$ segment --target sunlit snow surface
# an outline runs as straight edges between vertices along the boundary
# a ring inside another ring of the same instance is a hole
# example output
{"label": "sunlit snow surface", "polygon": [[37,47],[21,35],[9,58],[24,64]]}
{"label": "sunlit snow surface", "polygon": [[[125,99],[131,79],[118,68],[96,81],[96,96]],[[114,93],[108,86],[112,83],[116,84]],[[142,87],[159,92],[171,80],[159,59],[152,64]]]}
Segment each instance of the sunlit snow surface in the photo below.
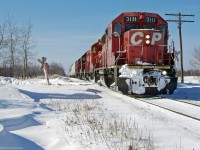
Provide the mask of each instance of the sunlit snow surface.
{"label": "sunlit snow surface", "polygon": [[[87,132],[80,131],[80,127],[84,128],[88,130],[86,124],[81,125],[79,124],[75,126],[76,122],[71,121],[76,119],[71,115],[77,112],[82,108],[84,108],[85,112],[76,117],[83,120],[85,114],[101,123],[119,119],[119,121],[128,119],[137,124],[139,130],[145,133],[151,134],[154,144],[157,149],[173,150],[182,149],[186,150],[193,149],[197,150],[200,149],[200,122],[190,119],[182,117],[156,107],[135,100],[119,93],[114,92],[103,87],[89,82],[67,77],[57,77],[50,80],[51,85],[47,85],[47,82],[43,79],[29,79],[24,81],[7,77],[0,77],[0,149],[43,150],[41,149],[54,150],[77,150],[84,149],[88,150],[111,149],[116,149],[116,147],[112,147],[113,143],[107,143],[103,139],[103,137],[95,141],[94,137],[99,138],[91,135],[91,139],[80,138]],[[185,83],[181,84],[179,82],[177,90],[171,95],[162,97],[168,97],[179,100],[189,101],[193,103],[200,104],[200,87],[199,82],[200,78],[196,77],[185,77]],[[123,145],[124,149],[128,145]],[[193,112],[193,110],[187,110]],[[74,126],[69,126],[71,124]],[[86,141],[81,141],[82,139]]]}

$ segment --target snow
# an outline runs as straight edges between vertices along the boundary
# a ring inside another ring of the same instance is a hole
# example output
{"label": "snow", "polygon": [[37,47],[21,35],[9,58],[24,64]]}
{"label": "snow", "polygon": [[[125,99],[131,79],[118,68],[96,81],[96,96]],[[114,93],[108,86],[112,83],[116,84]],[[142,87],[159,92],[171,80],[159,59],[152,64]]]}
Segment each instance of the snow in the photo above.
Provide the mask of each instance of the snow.
{"label": "snow", "polygon": [[[158,92],[159,91],[165,88],[168,82],[169,84],[170,80],[170,77],[166,75],[162,75],[161,71],[159,70],[153,70],[146,73],[143,73],[144,70],[142,69],[129,68],[127,64],[126,64],[122,66],[119,71],[121,73],[119,77],[122,78],[127,78],[125,81],[129,88],[130,86],[132,91],[132,92],[136,94],[144,94],[145,92],[145,87],[157,87]],[[152,78],[156,80],[155,83],[148,83],[148,78]],[[146,78],[146,82],[144,81]]]}
{"label": "snow", "polygon": [[[47,85],[45,79],[30,79],[22,81],[14,78],[4,77],[0,77],[0,150],[6,150],[10,149],[21,150],[40,150],[44,149],[51,150],[77,150],[84,149],[88,150],[111,149],[128,149],[130,144],[136,145],[143,149],[147,149],[147,147],[154,147],[154,149],[173,150],[187,150],[192,149],[196,150],[200,149],[200,122],[179,115],[145,103],[113,91],[93,83],[72,78],[58,76],[50,79],[51,85]],[[200,86],[198,77],[185,77],[185,83],[178,83],[178,87],[173,95],[164,96],[160,100],[168,106],[178,110],[187,111],[195,116],[199,116],[199,108],[194,109],[187,106],[187,104],[182,104],[181,108],[174,102],[165,98],[172,98],[178,101],[189,101],[200,105]]]}
{"label": "snow", "polygon": [[140,61],[137,61],[137,64],[140,65],[155,65],[150,63]]}

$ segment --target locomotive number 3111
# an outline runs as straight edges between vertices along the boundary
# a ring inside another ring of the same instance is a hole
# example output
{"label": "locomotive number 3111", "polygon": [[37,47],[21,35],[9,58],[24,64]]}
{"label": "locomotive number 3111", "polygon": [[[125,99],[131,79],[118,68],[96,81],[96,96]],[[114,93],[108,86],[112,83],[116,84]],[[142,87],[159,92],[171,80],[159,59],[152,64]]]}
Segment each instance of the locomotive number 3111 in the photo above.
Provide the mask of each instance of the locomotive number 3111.
{"label": "locomotive number 3111", "polygon": [[137,22],[138,20],[139,19],[135,16],[126,16],[125,18],[124,16],[124,21],[127,22]]}

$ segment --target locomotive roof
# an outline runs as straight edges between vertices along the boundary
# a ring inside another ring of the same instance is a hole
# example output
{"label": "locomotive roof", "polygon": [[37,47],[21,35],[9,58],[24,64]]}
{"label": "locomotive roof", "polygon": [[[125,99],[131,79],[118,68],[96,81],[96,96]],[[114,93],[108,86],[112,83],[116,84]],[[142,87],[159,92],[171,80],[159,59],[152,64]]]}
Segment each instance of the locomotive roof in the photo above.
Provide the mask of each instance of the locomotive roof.
{"label": "locomotive roof", "polygon": [[159,14],[150,12],[124,12],[120,14],[117,18],[124,15],[131,15],[136,14],[138,16],[141,14],[148,14],[154,16],[156,16],[162,18]]}
{"label": "locomotive roof", "polygon": [[130,16],[135,15],[139,17],[141,14],[146,15],[144,16],[150,15],[150,17],[155,17],[160,19],[165,22],[166,22],[164,18],[162,18],[159,14],[150,12],[124,12],[122,13],[117,17],[115,19],[114,18],[112,22],[114,22],[114,21],[119,19],[120,18],[124,16]]}

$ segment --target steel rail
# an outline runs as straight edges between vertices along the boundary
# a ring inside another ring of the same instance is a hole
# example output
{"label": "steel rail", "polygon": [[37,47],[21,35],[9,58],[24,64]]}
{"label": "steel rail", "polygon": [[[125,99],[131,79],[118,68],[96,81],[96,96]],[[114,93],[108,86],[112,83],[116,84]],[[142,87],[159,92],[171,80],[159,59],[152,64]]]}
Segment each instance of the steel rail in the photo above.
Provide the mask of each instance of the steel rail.
{"label": "steel rail", "polygon": [[[169,111],[180,115],[185,117],[199,121],[200,121],[200,118],[195,117],[185,114],[181,112],[179,112],[175,110],[169,108],[156,104],[149,102],[151,101],[144,100],[141,98],[131,96],[131,97],[137,99],[135,100],[141,101],[145,103],[147,103],[154,106],[164,109]],[[177,102],[181,102],[182,101],[178,101],[171,99],[168,100],[172,100]],[[186,104],[192,105],[194,104],[188,103]],[[198,105],[193,105],[199,107],[200,109],[200,106]],[[163,98],[161,97],[155,97],[158,98]],[[169,98],[165,98],[167,99]]]}
{"label": "steel rail", "polygon": [[182,100],[178,100],[171,98],[161,97],[159,98],[164,98],[169,100],[178,102],[183,103],[184,103],[195,106],[200,107],[200,103],[199,105],[197,104],[191,103],[187,101]]}

